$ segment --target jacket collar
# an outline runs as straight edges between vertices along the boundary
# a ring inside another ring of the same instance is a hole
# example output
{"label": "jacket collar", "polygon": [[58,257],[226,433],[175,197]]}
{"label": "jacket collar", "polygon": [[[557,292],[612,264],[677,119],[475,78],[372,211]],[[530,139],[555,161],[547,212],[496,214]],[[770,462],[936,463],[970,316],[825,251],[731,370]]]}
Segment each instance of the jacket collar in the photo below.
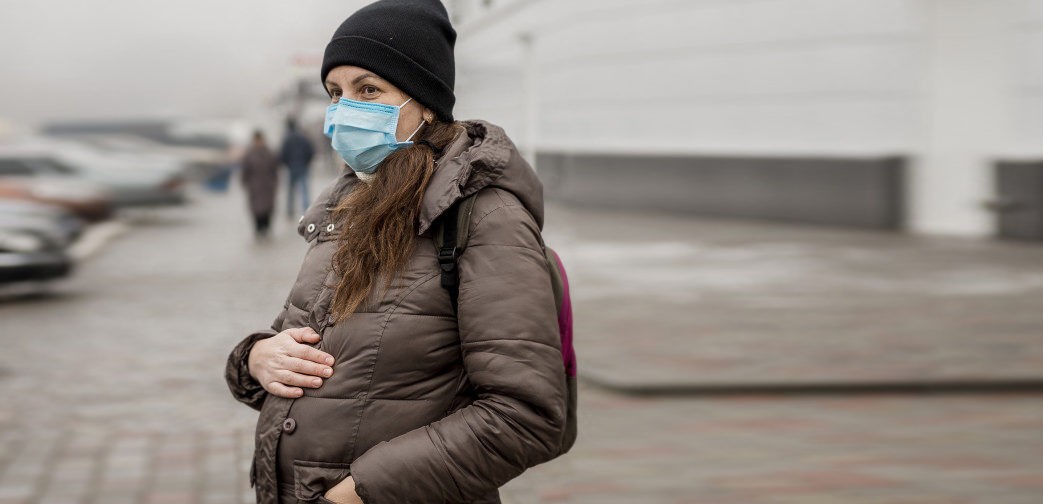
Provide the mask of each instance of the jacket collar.
{"label": "jacket collar", "polygon": [[[543,186],[532,167],[526,162],[502,128],[482,120],[460,121],[466,130],[446,148],[444,153],[436,162],[436,168],[423,195],[418,216],[417,235],[424,235],[442,213],[458,200],[468,196],[486,187],[497,187],[512,192],[533,217],[541,231],[544,223]],[[356,183],[363,183],[353,171],[345,166],[340,180],[324,191],[302,219],[298,232],[307,237],[311,233],[306,228],[309,223],[324,225],[329,216],[319,216],[331,210],[338,200],[348,194]]]}

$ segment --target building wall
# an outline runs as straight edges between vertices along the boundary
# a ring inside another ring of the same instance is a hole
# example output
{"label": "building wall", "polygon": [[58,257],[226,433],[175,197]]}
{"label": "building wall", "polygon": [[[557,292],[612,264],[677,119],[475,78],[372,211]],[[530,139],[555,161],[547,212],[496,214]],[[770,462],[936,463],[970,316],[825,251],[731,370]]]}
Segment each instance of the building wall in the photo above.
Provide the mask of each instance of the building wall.
{"label": "building wall", "polygon": [[[1043,24],[1042,0],[481,0],[449,1],[458,29],[458,117],[482,117],[501,124],[530,154],[579,156],[634,155],[784,159],[906,159],[903,227],[918,232],[987,236],[992,231],[992,218],[980,204],[991,196],[991,159],[1015,151],[1021,156],[1036,156],[1043,126]],[[654,171],[655,163],[643,163],[642,167]],[[759,168],[771,172],[774,163]]]}
{"label": "building wall", "polygon": [[1013,118],[1012,122],[1014,150],[1013,155],[1038,156],[1043,150],[1043,0],[1025,0],[1014,10],[1013,33],[1013,82],[1012,86],[1013,102],[1010,107]]}

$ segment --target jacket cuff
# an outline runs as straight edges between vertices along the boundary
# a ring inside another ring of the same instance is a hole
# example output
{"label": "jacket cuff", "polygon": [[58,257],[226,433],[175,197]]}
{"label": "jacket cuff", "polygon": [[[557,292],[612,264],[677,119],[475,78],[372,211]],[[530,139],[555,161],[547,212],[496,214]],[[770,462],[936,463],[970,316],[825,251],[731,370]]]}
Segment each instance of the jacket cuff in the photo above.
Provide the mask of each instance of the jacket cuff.
{"label": "jacket cuff", "polygon": [[275,335],[275,331],[269,329],[255,332],[243,339],[231,352],[226,363],[225,378],[229,388],[235,399],[259,411],[267,394],[262,385],[249,374],[248,360],[250,352],[256,342]]}
{"label": "jacket cuff", "polygon": [[353,471],[351,475],[354,483],[354,490],[355,492],[363,503],[364,504],[374,504],[370,495],[369,494],[364,482],[360,482],[356,477]]}

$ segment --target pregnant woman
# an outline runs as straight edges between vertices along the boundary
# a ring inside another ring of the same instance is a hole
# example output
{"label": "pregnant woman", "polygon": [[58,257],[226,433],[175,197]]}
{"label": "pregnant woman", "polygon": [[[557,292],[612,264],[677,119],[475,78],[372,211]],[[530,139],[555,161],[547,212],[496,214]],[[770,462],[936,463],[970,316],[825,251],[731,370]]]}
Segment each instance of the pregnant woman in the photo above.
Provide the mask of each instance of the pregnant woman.
{"label": "pregnant woman", "polygon": [[[248,335],[231,351],[225,376],[235,398],[260,411],[250,478],[260,504],[328,502],[357,504],[500,503],[498,488],[525,470],[558,455],[566,417],[566,389],[555,303],[541,238],[544,215],[541,183],[501,128],[483,121],[454,121],[454,32],[442,3],[436,0],[382,0],[364,7],[342,22],[325,50],[320,77],[331,98],[324,131],[349,168],[323,191],[301,219],[297,230],[309,243],[300,272],[271,328]],[[466,218],[470,233],[467,246],[458,258],[458,289],[455,301],[443,286],[434,238],[437,220],[458,200],[477,194]]]}

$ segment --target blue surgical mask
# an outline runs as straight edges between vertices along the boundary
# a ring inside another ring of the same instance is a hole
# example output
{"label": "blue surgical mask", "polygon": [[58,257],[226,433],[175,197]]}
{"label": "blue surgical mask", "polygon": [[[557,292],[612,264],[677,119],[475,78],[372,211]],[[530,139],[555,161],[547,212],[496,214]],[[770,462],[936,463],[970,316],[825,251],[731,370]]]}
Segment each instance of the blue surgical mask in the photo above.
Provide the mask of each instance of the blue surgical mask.
{"label": "blue surgical mask", "polygon": [[341,98],[337,103],[330,105],[327,109],[324,127],[324,134],[331,139],[331,144],[353,171],[372,174],[383,160],[394,151],[413,145],[411,139],[424,124],[423,121],[406,141],[398,142],[396,136],[400,109],[412,100],[411,98],[399,106]]}

